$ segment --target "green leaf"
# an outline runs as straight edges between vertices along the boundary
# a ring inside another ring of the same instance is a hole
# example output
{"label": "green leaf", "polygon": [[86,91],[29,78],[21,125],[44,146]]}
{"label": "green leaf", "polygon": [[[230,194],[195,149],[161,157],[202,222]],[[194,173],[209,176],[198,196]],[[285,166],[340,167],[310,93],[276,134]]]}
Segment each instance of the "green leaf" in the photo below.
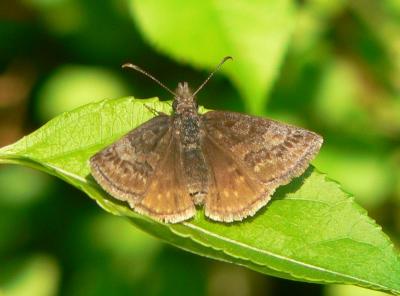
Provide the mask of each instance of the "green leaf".
{"label": "green leaf", "polygon": [[362,208],[358,206],[348,194],[341,190],[338,184],[328,179],[311,167],[303,175],[277,190],[270,204],[253,217],[237,223],[229,224],[211,222],[204,217],[203,212],[199,210],[195,218],[187,222],[178,224],[162,224],[134,212],[125,204],[117,201],[101,190],[89,173],[88,159],[92,155],[153,116],[145,105],[167,113],[171,110],[169,102],[160,102],[156,99],[138,100],[131,98],[120,98],[87,105],[61,115],[52,120],[35,132],[12,145],[0,149],[0,162],[20,164],[36,168],[58,177],[83,190],[103,208],[110,213],[127,217],[137,227],[178,247],[200,255],[241,265],[263,273],[289,279],[320,283],[339,283],[352,284],[393,293],[400,293],[400,262],[397,254],[388,238]]}
{"label": "green leaf", "polygon": [[264,110],[268,92],[271,88],[283,59],[294,24],[295,7],[292,0],[249,1],[243,0],[232,1],[184,0],[163,1],[159,0],[137,1],[130,0],[133,14],[140,29],[149,42],[161,51],[179,61],[183,61],[200,68],[213,69],[224,56],[230,55],[234,57],[234,61],[222,69],[229,77],[239,90],[246,104],[248,111],[260,115]]}

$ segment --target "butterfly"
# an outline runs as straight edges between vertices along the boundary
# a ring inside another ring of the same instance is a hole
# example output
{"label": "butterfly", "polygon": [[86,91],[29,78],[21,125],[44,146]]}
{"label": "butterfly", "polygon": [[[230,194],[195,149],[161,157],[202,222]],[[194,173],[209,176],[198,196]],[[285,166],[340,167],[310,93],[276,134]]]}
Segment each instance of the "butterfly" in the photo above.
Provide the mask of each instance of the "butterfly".
{"label": "butterfly", "polygon": [[161,113],[134,129],[117,141],[94,155],[90,159],[91,174],[102,188],[115,198],[127,202],[132,209],[161,222],[176,223],[192,218],[196,213],[196,206],[203,206],[205,216],[214,221],[227,222],[240,221],[247,217],[252,216],[269,201],[276,188],[290,182],[293,178],[301,175],[318,152],[323,142],[322,137],[311,131],[265,118],[233,112],[219,111],[210,111],[200,115],[195,96],[225,61],[232,58],[226,56],[217,67],[196,91],[192,92],[186,82],[179,83],[175,92],[170,90],[158,80],[134,64],[124,64],[123,67],[132,68],[148,76],[174,95],[171,115]]}

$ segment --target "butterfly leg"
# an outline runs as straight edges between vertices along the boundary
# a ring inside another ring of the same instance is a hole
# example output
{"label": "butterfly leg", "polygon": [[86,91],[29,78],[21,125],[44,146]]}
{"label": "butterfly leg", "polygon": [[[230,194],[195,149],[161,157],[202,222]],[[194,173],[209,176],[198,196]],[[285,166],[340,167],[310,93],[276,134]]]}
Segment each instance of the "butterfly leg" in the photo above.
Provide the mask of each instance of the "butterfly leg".
{"label": "butterfly leg", "polygon": [[165,115],[163,116],[168,115],[163,112],[161,112],[145,104],[144,103],[144,107],[146,107],[152,114],[156,116],[163,115]]}

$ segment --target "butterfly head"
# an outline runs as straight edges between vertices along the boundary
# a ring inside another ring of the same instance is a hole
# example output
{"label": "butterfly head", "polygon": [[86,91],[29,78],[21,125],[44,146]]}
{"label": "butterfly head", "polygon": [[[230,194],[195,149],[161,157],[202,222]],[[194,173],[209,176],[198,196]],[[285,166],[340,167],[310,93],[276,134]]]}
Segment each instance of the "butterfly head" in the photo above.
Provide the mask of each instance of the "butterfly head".
{"label": "butterfly head", "polygon": [[173,109],[175,114],[180,114],[186,111],[188,111],[197,112],[198,106],[198,105],[194,96],[187,82],[181,82],[183,83],[178,83],[178,87],[175,91],[175,98],[173,102]]}

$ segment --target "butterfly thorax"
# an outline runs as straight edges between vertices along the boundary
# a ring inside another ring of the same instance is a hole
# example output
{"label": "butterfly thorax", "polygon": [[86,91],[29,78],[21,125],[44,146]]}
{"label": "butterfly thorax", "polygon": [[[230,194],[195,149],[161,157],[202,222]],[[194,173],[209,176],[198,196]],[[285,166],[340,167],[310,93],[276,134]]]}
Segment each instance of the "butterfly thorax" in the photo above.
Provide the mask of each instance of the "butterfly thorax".
{"label": "butterfly thorax", "polygon": [[175,93],[177,93],[173,103],[173,123],[174,135],[179,138],[179,141],[182,145],[184,149],[194,149],[199,148],[200,142],[200,116],[198,113],[198,108],[197,103],[189,87],[187,81],[183,83],[179,83]]}

